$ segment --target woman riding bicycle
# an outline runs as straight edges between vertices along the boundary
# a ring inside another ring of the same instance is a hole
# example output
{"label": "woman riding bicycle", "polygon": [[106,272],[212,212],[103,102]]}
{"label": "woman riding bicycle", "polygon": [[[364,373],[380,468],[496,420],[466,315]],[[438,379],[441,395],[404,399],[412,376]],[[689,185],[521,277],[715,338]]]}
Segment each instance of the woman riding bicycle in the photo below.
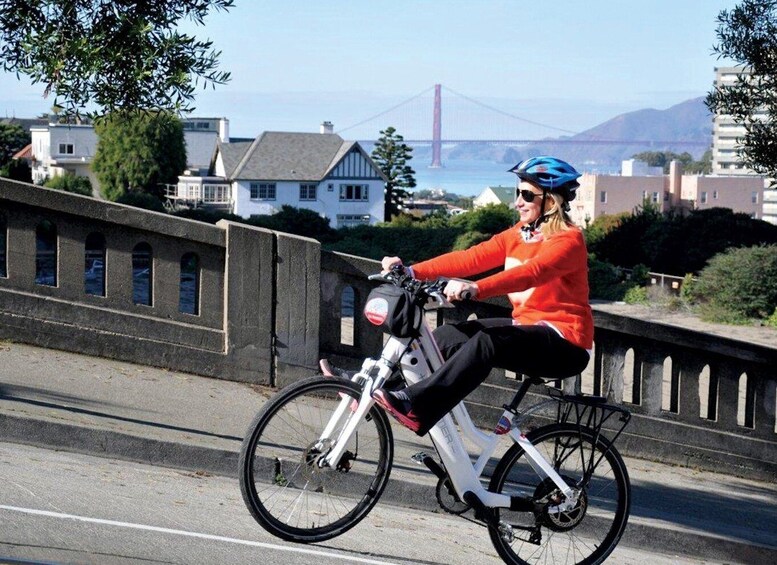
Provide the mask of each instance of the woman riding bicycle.
{"label": "woman riding bicycle", "polygon": [[[431,427],[484,381],[493,367],[553,379],[566,378],[580,373],[587,365],[593,341],[593,320],[588,298],[589,292],[586,248],[581,230],[573,224],[568,214],[569,202],[575,198],[580,174],[568,163],[552,157],[540,156],[523,161],[510,170],[518,176],[515,205],[520,215],[520,223],[467,250],[451,252],[409,267],[414,277],[425,280],[441,277],[470,277],[502,267],[502,271],[473,282],[452,279],[445,288],[447,298],[453,301],[468,297],[483,299],[506,294],[513,306],[512,318],[483,319],[439,326],[433,333],[446,362],[428,378],[395,392],[379,389],[373,395],[376,402],[401,423],[420,435],[424,435]],[[382,267],[385,272],[402,263],[399,257],[383,257]]]}

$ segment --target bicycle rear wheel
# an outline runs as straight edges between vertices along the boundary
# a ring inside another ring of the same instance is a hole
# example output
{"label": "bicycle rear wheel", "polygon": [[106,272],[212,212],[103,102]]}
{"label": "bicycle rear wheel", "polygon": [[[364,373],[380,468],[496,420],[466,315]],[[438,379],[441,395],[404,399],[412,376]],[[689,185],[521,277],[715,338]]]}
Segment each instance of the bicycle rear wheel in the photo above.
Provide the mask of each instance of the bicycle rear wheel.
{"label": "bicycle rear wheel", "polygon": [[[538,429],[527,435],[530,441],[573,489],[582,487],[582,493],[575,507],[565,512],[552,512],[547,507],[539,514],[496,509],[497,518],[513,526],[515,538],[511,543],[507,541],[496,531],[490,528],[491,539],[498,553],[506,563],[517,565],[529,563],[580,564],[586,565],[600,563],[612,552],[619,541],[627,524],[630,507],[630,483],[626,468],[621,457],[607,439],[596,435],[592,429],[568,424],[553,424]],[[491,480],[489,491],[515,495],[520,493],[537,501],[552,495],[557,489],[550,479],[541,480],[529,465],[524,450],[515,443],[498,463]],[[595,462],[601,455],[601,459],[584,485],[584,475],[592,456]]]}
{"label": "bicycle rear wheel", "polygon": [[[272,534],[287,540],[306,543],[326,540],[339,535],[354,526],[365,517],[380,497],[389,477],[393,454],[393,438],[386,416],[376,406],[370,410],[348,442],[338,468],[320,467],[318,461],[353,415],[353,411],[361,395],[360,387],[347,380],[317,376],[296,383],[282,390],[262,408],[253,421],[243,442],[239,464],[239,476],[242,495],[249,510],[258,523]],[[341,400],[354,399],[328,438],[320,437]]]}

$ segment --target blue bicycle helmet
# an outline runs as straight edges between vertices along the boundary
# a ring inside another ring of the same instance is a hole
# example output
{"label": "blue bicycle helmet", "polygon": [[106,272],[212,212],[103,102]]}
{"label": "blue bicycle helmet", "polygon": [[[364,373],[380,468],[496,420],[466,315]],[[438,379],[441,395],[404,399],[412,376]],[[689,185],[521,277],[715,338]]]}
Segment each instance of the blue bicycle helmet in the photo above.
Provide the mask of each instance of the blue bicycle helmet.
{"label": "blue bicycle helmet", "polygon": [[571,165],[564,161],[550,156],[539,156],[524,160],[508,171],[514,173],[522,180],[530,182],[545,191],[559,194],[568,202],[573,200],[576,196],[576,189],[580,186],[577,180],[581,175]]}

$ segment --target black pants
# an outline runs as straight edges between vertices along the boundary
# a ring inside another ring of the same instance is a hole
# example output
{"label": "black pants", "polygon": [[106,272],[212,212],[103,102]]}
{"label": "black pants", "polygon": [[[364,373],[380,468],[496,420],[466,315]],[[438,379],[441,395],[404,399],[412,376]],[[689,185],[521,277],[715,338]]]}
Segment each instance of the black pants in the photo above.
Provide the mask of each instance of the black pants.
{"label": "black pants", "polygon": [[433,333],[446,362],[429,377],[405,389],[415,414],[421,423],[420,435],[425,434],[431,427],[485,380],[493,367],[497,367],[526,375],[555,379],[565,378],[579,374],[586,366],[589,360],[588,351],[564,339],[551,327],[540,325],[518,326],[512,325],[512,319],[495,318],[441,325]]}

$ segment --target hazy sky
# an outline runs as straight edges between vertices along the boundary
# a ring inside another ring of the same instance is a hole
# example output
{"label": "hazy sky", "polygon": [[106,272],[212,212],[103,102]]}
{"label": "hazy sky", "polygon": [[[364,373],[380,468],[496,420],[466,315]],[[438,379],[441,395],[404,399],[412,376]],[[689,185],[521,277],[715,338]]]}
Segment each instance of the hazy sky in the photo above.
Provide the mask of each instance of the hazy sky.
{"label": "hazy sky", "polygon": [[[374,137],[378,130],[394,124],[408,139],[431,132],[432,85],[443,84],[443,134],[476,137],[481,133],[519,138],[553,136],[584,130],[624,112],[645,108],[663,109],[706,93],[714,79],[714,67],[727,65],[712,54],[718,12],[735,7],[736,0],[239,0],[230,12],[210,15],[204,27],[186,26],[200,38],[210,38],[222,52],[221,69],[233,73],[230,84],[198,93],[195,115],[229,117],[232,136],[252,137],[266,130],[317,131],[322,120],[331,120],[346,139]],[[51,100],[42,99],[42,86],[0,72],[0,115],[30,117],[50,110]],[[500,110],[503,114],[487,111],[459,94]],[[422,93],[414,100],[373,120],[369,119]]]}

